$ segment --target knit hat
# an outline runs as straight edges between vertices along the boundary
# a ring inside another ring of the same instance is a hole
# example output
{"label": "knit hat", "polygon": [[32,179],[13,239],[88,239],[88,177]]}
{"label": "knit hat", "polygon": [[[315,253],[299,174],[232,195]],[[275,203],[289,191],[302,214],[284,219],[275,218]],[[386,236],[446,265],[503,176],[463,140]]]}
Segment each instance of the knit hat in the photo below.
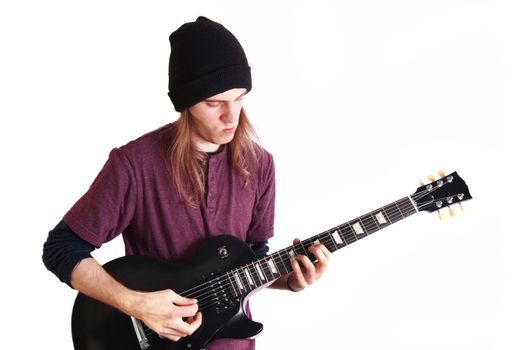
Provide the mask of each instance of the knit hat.
{"label": "knit hat", "polygon": [[181,111],[212,96],[234,88],[244,88],[249,92],[251,88],[251,73],[245,53],[236,37],[222,25],[200,15],[195,22],[186,23],[171,34],[169,38],[171,49],[169,64],[169,95],[174,105],[176,111]]}

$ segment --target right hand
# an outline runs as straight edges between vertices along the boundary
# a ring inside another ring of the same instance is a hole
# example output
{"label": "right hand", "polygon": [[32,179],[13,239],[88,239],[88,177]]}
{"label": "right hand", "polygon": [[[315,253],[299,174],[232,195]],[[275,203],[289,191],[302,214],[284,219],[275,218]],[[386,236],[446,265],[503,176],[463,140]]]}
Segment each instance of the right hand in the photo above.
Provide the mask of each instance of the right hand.
{"label": "right hand", "polygon": [[141,302],[137,305],[138,309],[137,314],[139,319],[145,323],[148,327],[163,337],[173,341],[177,341],[181,338],[192,334],[202,323],[202,314],[198,310],[197,300],[185,298],[175,293],[174,291],[169,289],[148,293],[143,293]]}

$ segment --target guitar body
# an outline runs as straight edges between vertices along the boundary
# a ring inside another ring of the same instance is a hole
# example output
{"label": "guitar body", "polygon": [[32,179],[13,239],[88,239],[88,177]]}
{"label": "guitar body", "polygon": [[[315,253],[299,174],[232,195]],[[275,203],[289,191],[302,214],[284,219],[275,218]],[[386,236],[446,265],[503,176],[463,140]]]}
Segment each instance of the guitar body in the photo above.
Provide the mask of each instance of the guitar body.
{"label": "guitar body", "polygon": [[[201,309],[202,300],[198,300],[203,318],[202,324],[195,333],[176,342],[159,337],[156,333],[147,334],[141,346],[131,317],[105,304],[79,293],[75,301],[72,316],[72,329],[74,348],[78,350],[118,350],[161,349],[180,350],[184,349],[197,350],[201,349],[213,339],[224,338],[250,338],[261,332],[263,328],[262,324],[250,320],[243,311],[248,295],[236,298],[226,289],[214,286],[222,298],[220,303]],[[172,264],[141,256],[126,256],[111,261],[103,266],[113,277],[130,289],[145,291],[154,291],[172,288],[178,294],[200,285],[230,270],[255,260],[256,256],[246,243],[232,236],[223,235],[212,238],[203,245],[198,254],[182,264]]]}

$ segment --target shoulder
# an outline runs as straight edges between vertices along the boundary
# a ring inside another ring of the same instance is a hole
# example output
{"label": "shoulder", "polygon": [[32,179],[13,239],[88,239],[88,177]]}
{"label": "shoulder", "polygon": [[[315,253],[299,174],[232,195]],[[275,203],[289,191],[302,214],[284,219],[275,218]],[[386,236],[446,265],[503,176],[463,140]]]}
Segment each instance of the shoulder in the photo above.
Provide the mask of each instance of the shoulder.
{"label": "shoulder", "polygon": [[171,123],[149,132],[129,142],[128,143],[113,150],[113,153],[117,153],[126,158],[131,162],[138,162],[150,160],[164,159],[164,155],[169,143],[170,135],[172,135],[173,123]]}
{"label": "shoulder", "polygon": [[260,145],[256,143],[254,145],[255,154],[256,154],[257,173],[259,180],[264,182],[271,181],[275,174],[274,156],[267,150]]}
{"label": "shoulder", "polygon": [[273,155],[267,150],[260,145],[256,143],[254,145],[254,149],[256,154],[259,161],[262,166],[269,166],[273,165],[274,161]]}

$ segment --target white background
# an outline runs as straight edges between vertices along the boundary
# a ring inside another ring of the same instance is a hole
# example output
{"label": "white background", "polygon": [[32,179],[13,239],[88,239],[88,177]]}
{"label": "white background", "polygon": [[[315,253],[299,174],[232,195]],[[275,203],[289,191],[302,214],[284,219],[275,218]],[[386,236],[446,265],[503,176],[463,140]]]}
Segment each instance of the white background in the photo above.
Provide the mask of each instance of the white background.
{"label": "white background", "polygon": [[[519,219],[519,130],[514,121],[521,116],[521,11],[512,1],[453,1],[398,0],[278,2],[212,1],[184,2],[164,1],[33,1],[2,2],[0,9],[0,106],[2,251],[1,255],[3,339],[17,348],[70,349],[70,311],[76,293],[58,281],[41,263],[41,249],[49,230],[89,186],[112,149],[177,118],[167,95],[168,35],[178,27],[202,14],[226,25],[241,41],[252,66],[253,88],[245,103],[263,145],[276,157],[277,175],[276,237],[270,243],[273,252],[290,244],[294,236],[306,238],[416,191],[417,179],[443,168],[448,172],[457,170],[468,184],[474,199],[466,204],[466,213],[440,222],[436,215],[419,214],[336,253],[325,276],[311,288],[298,294],[265,289],[252,297],[254,317],[265,324],[265,331],[258,339],[258,349],[515,349],[522,348],[519,332],[522,324]],[[103,263],[122,254],[122,244],[118,239],[95,253]]]}

